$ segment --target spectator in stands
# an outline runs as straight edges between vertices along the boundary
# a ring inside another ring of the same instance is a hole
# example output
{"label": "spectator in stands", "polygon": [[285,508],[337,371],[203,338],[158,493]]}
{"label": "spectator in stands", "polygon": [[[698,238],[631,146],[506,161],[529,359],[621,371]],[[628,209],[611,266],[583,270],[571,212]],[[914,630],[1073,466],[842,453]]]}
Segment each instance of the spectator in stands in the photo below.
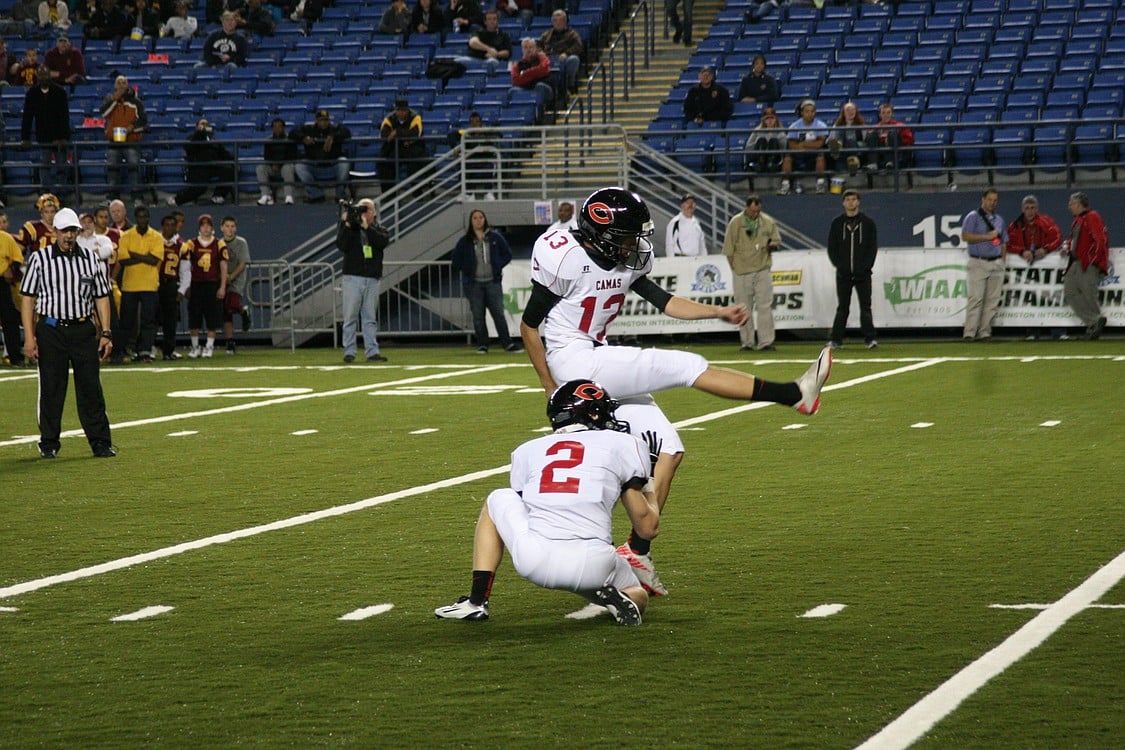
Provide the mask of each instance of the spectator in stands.
{"label": "spectator in stands", "polygon": [[160,36],[161,20],[158,11],[152,8],[147,0],[133,0],[134,4],[133,13],[136,26],[142,30],[145,38],[155,38]]}
{"label": "spectator in stands", "polygon": [[666,257],[689,256],[700,256],[707,255],[706,241],[704,232],[699,220],[694,217],[696,206],[695,198],[691,194],[687,194],[682,197],[680,202],[681,210],[669,223],[666,229],[665,253]]}
{"label": "spectator in stands", "polygon": [[65,90],[51,81],[51,73],[46,66],[41,66],[38,73],[38,85],[29,88],[24,99],[21,133],[21,143],[24,148],[30,147],[33,121],[35,126],[35,140],[38,145],[41,165],[39,173],[39,180],[48,192],[55,192],[56,170],[61,170],[60,180],[64,185],[68,179],[67,165],[71,132],[68,95]]}
{"label": "spectator in stands", "polygon": [[[0,34],[15,36],[32,36],[36,33],[37,19],[37,0],[26,0],[22,3],[18,0],[11,6],[10,15],[0,10]],[[6,65],[0,69],[0,79],[6,79],[8,68]],[[36,6],[29,11],[26,6],[30,4]],[[4,86],[4,82],[0,82],[0,86]]]}
{"label": "spectator in stands", "polygon": [[42,0],[38,7],[38,28],[57,32],[66,32],[71,24],[68,6],[63,0]]}
{"label": "spectator in stands", "polygon": [[[552,69],[561,74],[561,83],[565,85],[565,91],[573,95],[577,93],[577,80],[583,52],[583,42],[577,31],[568,25],[568,17],[565,10],[557,9],[551,15],[552,28],[544,32],[539,39],[539,45],[551,60]],[[561,99],[562,92],[560,89],[559,94]]]}
{"label": "spectator in stands", "polygon": [[296,7],[290,16],[290,20],[303,23],[306,34],[310,33],[313,26],[322,16],[325,3],[321,0],[300,0]]}
{"label": "spectator in stands", "polygon": [[[791,187],[790,175],[795,169],[801,172],[816,171],[816,192],[821,195],[827,191],[825,144],[829,133],[827,124],[816,116],[816,104],[810,99],[804,99],[799,106],[800,118],[791,125],[786,133],[787,149],[782,162],[782,171],[784,178],[778,191],[779,196],[789,194]],[[792,191],[801,194],[803,189],[799,180],[792,180]]]}
{"label": "spectator in stands", "polygon": [[1109,239],[1107,229],[1099,213],[1090,208],[1088,194],[1080,191],[1071,194],[1067,205],[1074,217],[1067,241],[1066,252],[1070,257],[1064,280],[1064,299],[1086,327],[1084,339],[1097,340],[1107,325],[1107,319],[1102,313],[1098,296],[1098,287],[1109,273]]}
{"label": "spectator in stands", "polygon": [[383,14],[378,30],[381,34],[407,36],[410,28],[410,14],[406,4],[406,0],[392,0],[391,4]]}
{"label": "spectator in stands", "polygon": [[75,6],[70,12],[74,27],[75,26],[84,33],[84,28],[89,22],[100,6],[98,0],[75,0]]}
{"label": "spectator in stands", "polygon": [[483,17],[480,3],[475,0],[451,0],[445,16],[449,21],[453,32],[470,34],[480,29],[483,24]]}
{"label": "spectator in stands", "polygon": [[444,33],[445,23],[441,8],[432,0],[418,0],[411,12],[410,33],[431,34],[437,34]]}
{"label": "spectator in stands", "polygon": [[411,109],[406,99],[395,100],[394,108],[383,120],[380,127],[380,136],[382,140],[378,170],[382,192],[387,192],[421,166],[425,156],[425,144],[421,139],[423,131],[422,116]]}
{"label": "spectator in stands", "polygon": [[769,105],[774,104],[780,97],[780,91],[776,79],[766,72],[766,61],[763,55],[756,55],[752,62],[752,71],[742,78],[737,97],[739,102],[748,103],[754,103],[758,102]]}
{"label": "spectator in stands", "polygon": [[[1009,240],[1005,252],[1020,256],[1030,266],[1050,253],[1059,250],[1062,243],[1061,232],[1056,222],[1049,215],[1039,212],[1037,197],[1029,194],[1021,201],[1021,214],[1008,225]],[[1028,328],[1026,340],[1038,340],[1040,336],[1040,328]]]}
{"label": "spectator in stands", "polygon": [[[115,79],[114,90],[104,98],[101,108],[102,116],[105,120],[105,133],[109,142],[106,154],[111,198],[118,198],[126,180],[135,203],[142,201],[139,183],[140,155],[138,145],[147,127],[147,117],[143,103],[130,86],[127,78],[122,75]],[[122,164],[126,165],[123,171]]]}
{"label": "spectator in stands", "polygon": [[195,17],[188,14],[188,6],[185,0],[178,0],[175,4],[175,14],[171,16],[161,29],[161,36],[183,39],[190,38],[196,35],[198,31],[198,21]]}
{"label": "spectator in stands", "polygon": [[911,130],[903,123],[894,118],[894,106],[888,102],[879,106],[879,122],[870,129],[865,140],[872,159],[866,168],[871,171],[895,169],[895,160],[897,152],[897,166],[901,168],[910,165],[911,154],[908,148],[914,145],[914,136]]}
{"label": "spectator in stands", "polygon": [[753,130],[747,141],[746,147],[748,154],[747,171],[751,173],[775,173],[781,170],[782,154],[785,148],[784,138],[785,134],[775,109],[767,106],[763,111],[760,123]]}
{"label": "spectator in stands", "polygon": [[234,158],[225,146],[215,140],[213,128],[206,118],[201,118],[184,146],[186,164],[185,187],[166,200],[169,206],[188,204],[200,198],[214,182],[211,202],[219,205],[234,200],[234,184],[237,174]]}
{"label": "spectator in stands", "polygon": [[470,212],[468,230],[457,242],[451,253],[451,269],[460,274],[463,291],[469,302],[478,354],[488,354],[490,341],[485,315],[486,309],[492,319],[502,348],[508,352],[522,352],[522,347],[513,340],[510,334],[503,302],[502,269],[512,261],[511,249],[503,235],[490,227],[484,211],[476,208]]}
{"label": "spectator in stands", "polygon": [[[494,131],[473,132],[467,139],[463,131],[459,131],[459,138],[469,152],[465,157],[466,190],[474,199],[479,195],[481,200],[490,201],[495,198],[496,180],[496,162],[499,156],[496,144],[499,135]],[[468,128],[474,130],[484,128],[483,119],[479,112],[473,111],[469,117]]]}
{"label": "spectator in stands", "polygon": [[745,15],[746,21],[750,23],[755,24],[767,17],[779,8],[779,0],[763,0],[759,2],[755,0],[750,3],[750,6]]}
{"label": "spectator in stands", "polygon": [[755,349],[755,337],[758,350],[775,350],[775,324],[773,314],[772,253],[780,247],[781,236],[775,221],[762,211],[762,200],[757,194],[747,196],[744,210],[732,218],[727,227],[722,252],[727,258],[733,274],[733,298],[735,303],[744,305],[751,313],[739,330],[742,352]]}
{"label": "spectator in stands", "polygon": [[222,13],[228,9],[226,0],[203,0],[204,12],[204,19],[207,24],[220,24]]}
{"label": "spectator in stands", "polygon": [[976,340],[990,342],[992,338],[992,325],[1000,303],[1005,271],[1003,256],[1008,237],[1007,225],[996,211],[999,200],[998,191],[992,187],[982,191],[980,207],[966,214],[962,222],[962,238],[969,256],[967,264],[967,302],[963,338],[967,341]]}
{"label": "spectator in stands", "polygon": [[296,176],[305,187],[308,203],[324,202],[324,193],[319,183],[329,179],[334,186],[337,200],[345,197],[348,182],[349,164],[343,147],[351,135],[349,128],[333,124],[328,110],[321,109],[316,112],[315,123],[299,126],[290,135],[291,140],[304,146],[304,157],[295,166]]}
{"label": "spectator in stands", "polygon": [[510,36],[504,31],[499,28],[499,13],[495,10],[489,10],[484,15],[484,28],[472,34],[469,39],[468,44],[469,50],[468,55],[473,58],[486,60],[489,74],[494,74],[501,64],[510,59],[511,49],[511,43]]}
{"label": "spectator in stands", "polygon": [[241,28],[247,32],[262,36],[273,36],[276,27],[276,23],[270,11],[263,6],[261,0],[247,0],[246,6],[242,14],[242,21]]}
{"label": "spectator in stands", "polygon": [[21,59],[10,67],[9,77],[12,84],[29,87],[35,86],[38,82],[38,70],[41,64],[38,57],[38,51],[34,48],[28,48]]}
{"label": "spectator in stands", "polygon": [[530,37],[526,37],[521,40],[521,59],[511,65],[511,75],[513,86],[520,89],[536,91],[540,106],[540,115],[543,106],[554,100],[554,90],[550,82],[551,64],[547,55],[541,52],[536,41]]}
{"label": "spectator in stands", "polygon": [[522,18],[525,25],[530,24],[531,20],[535,17],[536,11],[535,0],[497,0],[496,4],[496,8],[498,12],[503,14],[507,18],[513,18],[518,15]]}
{"label": "spectator in stands", "polygon": [[203,47],[203,59],[194,66],[198,68],[205,67],[217,68],[222,67],[244,67],[246,63],[246,57],[248,49],[248,43],[245,37],[236,29],[237,23],[237,15],[230,11],[225,11],[222,15],[222,28],[212,33],[206,40]]}
{"label": "spectator in stands", "polygon": [[829,152],[837,168],[846,165],[849,174],[853,176],[863,167],[866,161],[866,124],[855,103],[849,101],[843,105],[827,140]]}
{"label": "spectator in stands", "polygon": [[94,12],[84,28],[85,38],[99,40],[119,40],[130,35],[134,22],[132,17],[117,5],[117,0],[101,0],[101,6]]}
{"label": "spectator in stands", "polygon": [[80,50],[73,47],[69,38],[64,35],[58,37],[55,47],[46,52],[43,64],[49,69],[53,82],[70,86],[72,92],[75,85],[86,82],[86,71],[84,58]]}
{"label": "spectator in stands", "polygon": [[294,186],[296,178],[295,165],[299,157],[298,144],[289,139],[284,119],[276,116],[271,123],[271,134],[265,143],[263,153],[264,163],[256,165],[256,176],[262,196],[257,201],[259,205],[274,205],[274,184],[282,182],[285,204],[294,204]]}
{"label": "spectator in stands", "polygon": [[[694,0],[665,0],[665,12],[674,30],[673,37],[673,42],[678,44],[682,40],[685,46],[691,46],[692,42],[693,20],[693,10]],[[676,7],[682,3],[683,7],[683,20],[681,20]]]}
{"label": "spectator in stands", "polygon": [[698,75],[699,83],[689,89],[683,104],[685,120],[700,125],[706,121],[720,121],[725,123],[733,113],[733,103],[728,90],[723,85],[716,82],[713,69],[708,66],[701,69]]}
{"label": "spectator in stands", "polygon": [[[8,85],[8,78],[10,74],[11,67],[11,63],[4,38],[0,37],[0,87]],[[2,112],[0,112],[0,117],[2,117]]]}

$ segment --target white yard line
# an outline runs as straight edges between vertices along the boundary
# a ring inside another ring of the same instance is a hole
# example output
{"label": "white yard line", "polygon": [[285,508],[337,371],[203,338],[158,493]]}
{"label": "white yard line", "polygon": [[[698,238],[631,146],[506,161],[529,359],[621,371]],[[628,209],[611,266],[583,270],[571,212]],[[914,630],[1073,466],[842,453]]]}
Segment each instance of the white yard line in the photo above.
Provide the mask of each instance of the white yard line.
{"label": "white yard line", "polygon": [[[504,465],[414,487],[269,523],[215,535],[71,571],[0,588],[0,599],[37,590],[58,584],[82,579],[177,555],[186,552],[270,532],[293,527],[362,510],[396,500],[426,493],[506,473],[511,465]],[[933,359],[900,368],[862,377],[828,386],[825,390],[843,389],[939,363],[942,359]],[[715,420],[751,409],[773,405],[767,402],[755,402],[744,406],[720,411],[675,423],[677,428]],[[307,395],[287,397],[241,406],[248,408],[269,404],[301,400],[312,397],[343,394],[395,385],[395,383],[385,383]],[[470,373],[487,371],[510,365],[501,365],[466,371]],[[210,410],[201,414],[221,413],[238,407]],[[162,421],[185,416],[155,418],[151,421]],[[441,377],[461,375],[467,372],[456,372]]]}
{"label": "white yard line", "polygon": [[1045,609],[1000,644],[971,663],[858,747],[858,750],[903,750],[924,736],[932,727],[993,678],[999,675],[1042,643],[1075,615],[1090,607],[1125,577],[1125,552],[1123,552],[1071,591]]}
{"label": "white yard line", "polygon": [[388,603],[356,609],[339,617],[338,620],[345,621],[361,621],[380,614],[390,611],[395,605]]}
{"label": "white yard line", "polygon": [[[501,364],[427,375],[382,383],[375,383],[328,391],[293,395],[256,401],[217,408],[116,423],[111,425],[112,430],[163,423],[208,416],[218,415],[317,398],[323,398],[358,393],[439,379],[443,379],[487,372],[503,368],[521,366],[514,364]],[[0,442],[0,447],[38,442],[38,436],[24,436]],[[80,437],[85,435],[80,428],[63,432],[60,437]]]}
{"label": "white yard line", "polygon": [[156,605],[143,608],[137,611],[111,618],[112,622],[128,622],[141,620],[156,616],[173,610],[175,607],[163,605]]}

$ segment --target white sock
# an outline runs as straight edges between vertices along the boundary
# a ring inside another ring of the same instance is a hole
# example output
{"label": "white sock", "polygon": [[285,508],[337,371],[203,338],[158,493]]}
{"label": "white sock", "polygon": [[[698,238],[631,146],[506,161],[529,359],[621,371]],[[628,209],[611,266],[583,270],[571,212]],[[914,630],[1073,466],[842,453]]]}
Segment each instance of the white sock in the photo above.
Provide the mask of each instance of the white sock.
{"label": "white sock", "polygon": [[196,333],[190,336],[191,340],[191,345],[193,349],[199,348],[199,337]]}
{"label": "white sock", "polygon": [[214,349],[215,338],[214,336],[208,336],[206,344],[206,349]]}

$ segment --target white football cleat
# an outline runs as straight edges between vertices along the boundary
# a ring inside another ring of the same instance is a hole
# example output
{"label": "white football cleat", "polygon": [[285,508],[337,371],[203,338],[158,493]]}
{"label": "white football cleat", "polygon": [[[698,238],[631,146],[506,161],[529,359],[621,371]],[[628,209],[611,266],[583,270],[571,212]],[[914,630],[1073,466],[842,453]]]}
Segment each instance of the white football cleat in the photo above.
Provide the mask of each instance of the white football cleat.
{"label": "white football cleat", "polygon": [[614,587],[607,585],[595,592],[595,597],[610,613],[619,625],[640,626],[642,619],[638,605]]}
{"label": "white football cleat", "polygon": [[664,586],[655,571],[654,565],[650,554],[638,555],[626,543],[616,548],[616,553],[629,563],[644,589],[654,596],[664,596],[668,594],[668,590]]}
{"label": "white football cleat", "polygon": [[462,596],[455,603],[439,607],[434,610],[435,617],[442,619],[451,619],[475,621],[483,621],[489,619],[488,602],[486,601],[479,605],[471,603],[468,596]]}
{"label": "white football cleat", "polygon": [[832,363],[832,346],[826,346],[821,352],[817,359],[801,377],[796,382],[799,388],[802,398],[794,407],[801,414],[813,415],[818,412],[820,404],[820,393],[830,374]]}
{"label": "white football cleat", "polygon": [[202,358],[212,358],[214,353],[214,347],[209,345],[204,348],[202,352]]}
{"label": "white football cleat", "polygon": [[202,350],[199,346],[192,346],[187,356],[192,359],[199,358],[201,354]]}

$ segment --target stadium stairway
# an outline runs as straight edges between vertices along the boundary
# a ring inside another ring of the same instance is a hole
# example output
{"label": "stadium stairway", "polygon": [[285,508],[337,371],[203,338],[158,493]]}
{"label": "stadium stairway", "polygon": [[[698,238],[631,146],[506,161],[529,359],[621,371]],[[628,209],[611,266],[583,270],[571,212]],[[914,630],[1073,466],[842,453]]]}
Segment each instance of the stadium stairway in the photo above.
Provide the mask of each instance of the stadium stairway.
{"label": "stadium stairway", "polygon": [[[694,5],[693,18],[693,45],[689,47],[672,42],[670,25],[667,38],[660,30],[665,26],[663,16],[657,19],[657,38],[655,44],[655,54],[648,69],[640,68],[636,74],[636,86],[630,90],[628,108],[617,108],[615,120],[633,135],[643,133],[661,105],[668,100],[669,91],[673,90],[697,45],[714,23],[723,5],[723,0],[697,0]],[[663,14],[663,2],[657,0],[657,11]]]}

